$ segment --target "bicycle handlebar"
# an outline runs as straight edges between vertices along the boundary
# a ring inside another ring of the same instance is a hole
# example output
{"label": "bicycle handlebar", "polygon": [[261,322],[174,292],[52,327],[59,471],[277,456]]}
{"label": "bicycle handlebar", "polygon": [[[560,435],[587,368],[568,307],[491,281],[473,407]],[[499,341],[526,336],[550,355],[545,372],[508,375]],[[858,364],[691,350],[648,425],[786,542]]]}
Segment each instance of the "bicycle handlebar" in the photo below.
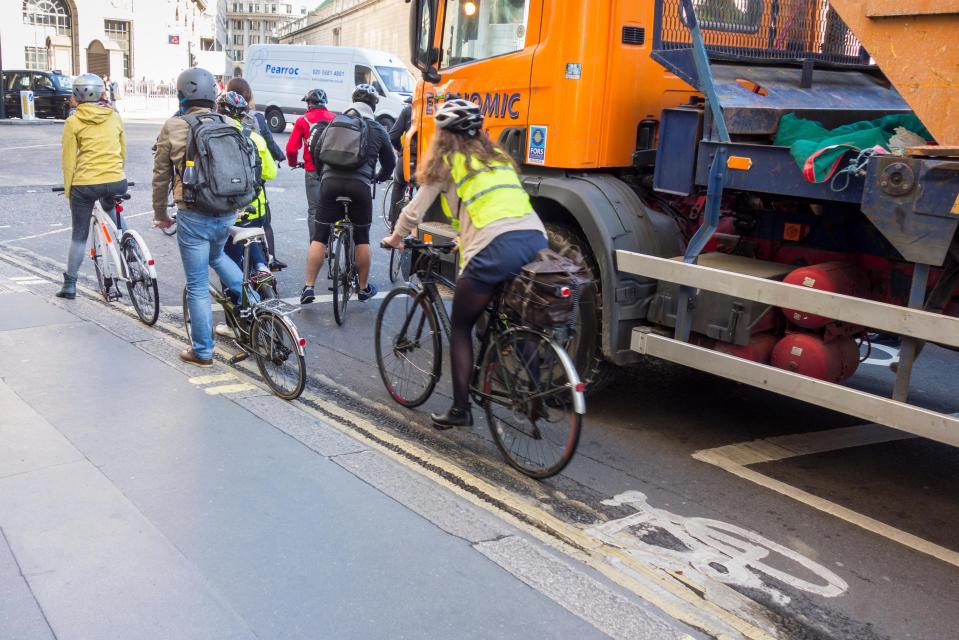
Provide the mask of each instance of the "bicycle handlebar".
{"label": "bicycle handlebar", "polygon": [[[66,191],[64,187],[52,187],[51,191],[54,192],[58,193]],[[127,184],[128,188],[131,187],[135,186],[136,182],[128,182]]]}
{"label": "bicycle handlebar", "polygon": [[[413,238],[405,238],[403,244],[405,249],[421,250],[429,252],[440,253],[451,253],[457,250],[457,245],[454,243],[438,243],[426,242]],[[381,241],[380,246],[385,249],[392,249],[393,247]]]}

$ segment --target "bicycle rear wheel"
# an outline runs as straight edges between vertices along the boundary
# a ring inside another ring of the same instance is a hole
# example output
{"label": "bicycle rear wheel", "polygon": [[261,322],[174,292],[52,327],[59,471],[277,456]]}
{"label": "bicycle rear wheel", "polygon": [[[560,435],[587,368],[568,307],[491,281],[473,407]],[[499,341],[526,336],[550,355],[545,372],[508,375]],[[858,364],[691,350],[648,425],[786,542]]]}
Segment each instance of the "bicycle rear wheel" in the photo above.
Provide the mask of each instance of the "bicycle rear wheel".
{"label": "bicycle rear wheel", "polygon": [[567,465],[575,452],[581,431],[583,406],[582,385],[569,357],[559,345],[542,334],[523,327],[515,327],[493,337],[483,356],[479,385],[481,401],[494,440],[510,465],[530,477],[541,479],[557,474]]}
{"label": "bicycle rear wheel", "polygon": [[395,181],[391,180],[387,183],[383,193],[383,198],[381,204],[381,216],[388,231],[392,233],[393,227],[393,223],[391,220],[391,204],[393,197],[393,193],[397,186]]}
{"label": "bicycle rear wheel", "polygon": [[124,234],[121,243],[121,252],[127,265],[128,275],[127,288],[136,313],[145,324],[152,326],[157,321],[160,307],[157,281],[151,277],[145,256],[147,253],[134,236],[129,234]]}
{"label": "bicycle rear wheel", "polygon": [[390,253],[389,274],[389,278],[391,283],[396,281],[400,273],[403,251],[393,248]]}
{"label": "bicycle rear wheel", "polygon": [[298,338],[285,317],[276,313],[260,311],[254,321],[251,332],[251,342],[254,355],[260,372],[275,395],[286,400],[294,400],[302,393],[306,382],[305,358],[299,351]]}
{"label": "bicycle rear wheel", "polygon": [[333,268],[332,272],[333,286],[333,299],[334,317],[337,324],[342,325],[345,321],[345,314],[351,291],[352,281],[350,270],[350,246],[348,235],[345,231],[337,235],[334,247]]}
{"label": "bicycle rear wheel", "polygon": [[97,243],[94,242],[91,249],[91,259],[93,263],[98,285],[98,290],[106,302],[110,302],[109,292],[106,280],[104,260],[103,256],[97,252]]}
{"label": "bicycle rear wheel", "polygon": [[442,347],[436,315],[424,297],[417,299],[419,292],[412,287],[399,287],[389,292],[379,309],[376,320],[374,336],[377,365],[385,387],[395,401],[405,407],[415,407],[426,401],[434,390],[441,372]]}

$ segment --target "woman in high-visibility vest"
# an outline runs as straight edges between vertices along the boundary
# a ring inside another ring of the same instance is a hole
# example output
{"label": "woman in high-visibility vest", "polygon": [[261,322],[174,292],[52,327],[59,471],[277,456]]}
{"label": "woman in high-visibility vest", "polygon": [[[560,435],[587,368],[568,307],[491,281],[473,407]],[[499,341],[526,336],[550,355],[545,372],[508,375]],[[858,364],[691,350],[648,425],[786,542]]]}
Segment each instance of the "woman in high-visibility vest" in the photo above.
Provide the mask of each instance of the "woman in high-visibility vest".
{"label": "woman in high-visibility vest", "polygon": [[438,196],[444,212],[458,232],[461,269],[453,299],[451,345],[453,404],[446,413],[431,415],[434,426],[440,429],[472,425],[469,396],[469,382],[473,365],[472,329],[500,285],[510,280],[547,245],[545,230],[521,184],[515,164],[506,152],[490,140],[483,130],[483,116],[478,106],[470,101],[456,99],[444,103],[435,114],[437,130],[416,175],[419,190],[399,216],[392,235],[384,239],[384,244],[401,249],[403,240],[420,222]]}

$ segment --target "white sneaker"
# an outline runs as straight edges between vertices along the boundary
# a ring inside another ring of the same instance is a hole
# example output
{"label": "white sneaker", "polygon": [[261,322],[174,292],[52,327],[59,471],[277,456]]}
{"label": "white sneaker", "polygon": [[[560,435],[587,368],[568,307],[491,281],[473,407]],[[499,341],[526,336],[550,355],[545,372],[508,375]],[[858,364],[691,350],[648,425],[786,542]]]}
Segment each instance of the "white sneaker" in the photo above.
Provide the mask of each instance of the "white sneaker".
{"label": "white sneaker", "polygon": [[227,338],[234,338],[235,336],[233,330],[225,323],[217,323],[214,328],[214,332],[216,336]]}

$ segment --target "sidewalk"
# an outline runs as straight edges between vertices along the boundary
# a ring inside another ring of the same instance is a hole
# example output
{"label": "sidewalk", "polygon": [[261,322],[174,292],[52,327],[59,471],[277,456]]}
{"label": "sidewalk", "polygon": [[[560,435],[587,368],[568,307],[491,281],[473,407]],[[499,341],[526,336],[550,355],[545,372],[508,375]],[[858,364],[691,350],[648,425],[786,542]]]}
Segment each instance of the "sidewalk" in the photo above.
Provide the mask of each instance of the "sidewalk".
{"label": "sidewalk", "polygon": [[295,407],[236,377],[227,367],[198,370],[175,360],[178,344],[93,300],[57,301],[54,284],[0,260],[0,500],[0,638],[22,639],[393,638],[667,638],[700,637],[491,515]]}

